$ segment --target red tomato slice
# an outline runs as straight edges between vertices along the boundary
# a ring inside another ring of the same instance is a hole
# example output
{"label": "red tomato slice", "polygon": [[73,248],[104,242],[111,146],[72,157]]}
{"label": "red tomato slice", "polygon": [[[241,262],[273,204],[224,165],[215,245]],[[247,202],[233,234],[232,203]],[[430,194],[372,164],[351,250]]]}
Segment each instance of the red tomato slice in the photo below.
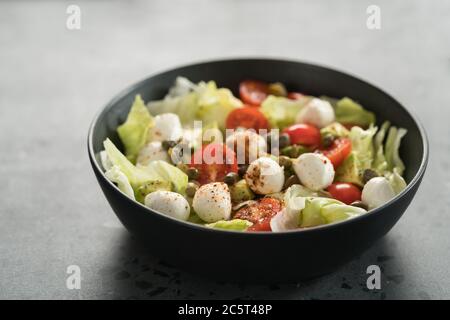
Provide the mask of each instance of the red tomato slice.
{"label": "red tomato slice", "polygon": [[226,174],[230,172],[238,173],[238,168],[236,156],[233,150],[229,149],[226,145],[219,143],[212,143],[214,144],[205,145],[196,151],[192,156],[190,166],[196,168],[199,172],[198,182],[203,185],[212,182],[222,181]]}
{"label": "red tomato slice", "polygon": [[351,142],[351,140],[347,138],[341,138],[334,140],[332,145],[328,148],[323,150],[319,150],[319,153],[320,152],[326,156],[332,163],[335,169],[336,168],[343,163],[342,162],[347,158],[347,157],[350,153],[352,149]]}
{"label": "red tomato slice", "polygon": [[350,204],[356,201],[360,201],[361,199],[361,190],[356,186],[350,183],[337,182],[330,185],[327,189],[327,190],[331,195],[333,198],[338,200],[346,204]]}
{"label": "red tomato slice", "polygon": [[247,231],[271,231],[270,225],[270,221],[272,217],[282,210],[282,206],[281,201],[273,198],[262,198],[258,203],[245,207],[239,210],[234,216],[235,219],[242,219],[247,220],[252,222],[254,224]]}
{"label": "red tomato slice", "polygon": [[304,95],[298,92],[289,92],[287,96],[290,99],[294,100],[298,100],[304,97]]}
{"label": "red tomato slice", "polygon": [[257,131],[261,129],[269,129],[269,124],[267,119],[257,108],[247,107],[238,108],[230,112],[226,120],[226,129],[235,129],[239,127],[250,129],[254,129]]}
{"label": "red tomato slice", "polygon": [[258,106],[265,100],[269,93],[269,88],[268,84],[260,81],[252,80],[245,80],[240,83],[239,89],[240,97],[243,102],[254,106]]}
{"label": "red tomato slice", "polygon": [[309,146],[318,146],[321,141],[321,137],[320,130],[316,127],[312,125],[306,124],[295,124],[283,130],[283,133],[289,134],[291,144],[299,144]]}
{"label": "red tomato slice", "polygon": [[247,231],[252,231],[256,232],[261,231],[272,231],[271,229],[270,222],[272,217],[268,218],[267,218],[262,221],[255,224],[254,224],[247,229]]}

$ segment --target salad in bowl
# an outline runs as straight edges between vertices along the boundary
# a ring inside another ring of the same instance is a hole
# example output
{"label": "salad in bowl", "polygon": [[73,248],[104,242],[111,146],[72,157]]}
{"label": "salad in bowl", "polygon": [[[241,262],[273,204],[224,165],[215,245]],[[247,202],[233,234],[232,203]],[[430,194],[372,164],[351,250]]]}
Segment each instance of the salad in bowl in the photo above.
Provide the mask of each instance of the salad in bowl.
{"label": "salad in bowl", "polygon": [[[314,227],[349,219],[366,214],[392,199],[407,186],[403,176],[405,166],[399,155],[400,144],[407,130],[386,122],[376,126],[376,115],[349,97],[312,96],[302,92],[289,92],[281,82],[268,83],[256,80],[243,80],[237,88],[219,88],[214,81],[194,83],[184,77],[178,77],[163,99],[154,101],[143,101],[140,95],[136,95],[126,120],[116,129],[123,148],[106,139],[100,157],[105,176],[130,198],[162,214],[210,228],[254,232],[277,232]],[[237,98],[232,91],[239,92]]]}

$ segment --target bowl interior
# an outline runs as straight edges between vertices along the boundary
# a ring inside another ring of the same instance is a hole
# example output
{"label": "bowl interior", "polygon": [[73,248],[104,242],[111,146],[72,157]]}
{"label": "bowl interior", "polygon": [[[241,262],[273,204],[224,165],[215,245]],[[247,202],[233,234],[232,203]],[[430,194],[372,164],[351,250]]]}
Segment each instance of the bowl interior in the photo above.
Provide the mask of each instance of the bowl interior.
{"label": "bowl interior", "polygon": [[[378,125],[387,119],[395,126],[406,128],[409,132],[403,139],[400,150],[400,154],[406,166],[405,175],[406,182],[410,182],[418,172],[425,157],[425,138],[423,132],[411,114],[395,100],[383,91],[361,80],[349,75],[323,67],[297,62],[263,59],[240,59],[208,62],[177,68],[148,78],[123,91],[102,110],[94,122],[89,143],[96,156],[103,148],[103,141],[108,137],[118,146],[122,146],[117,136],[116,129],[125,120],[135,95],[140,93],[145,102],[160,99],[165,95],[177,76],[183,76],[195,82],[213,80],[220,86],[230,88],[236,96],[239,82],[244,79],[256,79],[271,82],[279,81],[285,84],[290,91],[297,91],[316,96],[325,95],[338,98],[347,96],[357,101],[369,110],[375,112]],[[99,164],[98,156],[96,158]]]}

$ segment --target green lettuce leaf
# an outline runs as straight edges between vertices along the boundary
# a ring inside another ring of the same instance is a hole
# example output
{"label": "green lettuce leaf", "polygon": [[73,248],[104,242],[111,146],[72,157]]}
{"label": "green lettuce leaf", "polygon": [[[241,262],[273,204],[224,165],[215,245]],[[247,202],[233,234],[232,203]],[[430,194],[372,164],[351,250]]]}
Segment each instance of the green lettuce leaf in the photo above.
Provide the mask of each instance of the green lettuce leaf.
{"label": "green lettuce leaf", "polygon": [[374,151],[373,138],[377,131],[377,127],[371,126],[366,130],[354,125],[351,130],[349,136],[351,140],[352,144],[352,150],[359,161],[361,170],[367,169],[372,167],[372,164],[374,155]]}
{"label": "green lettuce leaf", "polygon": [[178,115],[183,126],[192,128],[194,119],[203,121],[203,125],[206,126],[216,123],[220,129],[224,130],[226,117],[232,110],[243,106],[242,102],[238,99],[234,97],[229,89],[217,87],[214,81],[209,81],[208,83],[202,82],[195,84],[184,78],[177,78],[175,85],[169,90],[169,94],[162,100],[148,102],[147,106],[151,113],[155,115],[166,113],[174,113]]}
{"label": "green lettuce leaf", "polygon": [[296,117],[298,113],[303,107],[310,99],[310,97],[305,97],[301,99],[297,100],[292,100],[287,98],[281,97],[276,97],[271,95],[263,101],[260,109],[262,113],[266,116],[272,128],[278,128],[281,130],[295,123]]}
{"label": "green lettuce leaf", "polygon": [[236,108],[242,107],[243,105],[239,99],[235,98],[229,89],[223,88],[218,88],[213,80],[207,83],[200,83],[197,90],[199,95],[198,106],[196,113],[196,118],[204,122],[202,124],[207,126],[212,123],[217,123],[218,127],[223,130],[225,129],[225,121],[229,113]]}
{"label": "green lettuce leaf", "polygon": [[233,219],[227,221],[223,220],[215,222],[216,223],[205,224],[205,226],[212,228],[230,230],[240,231],[244,231],[248,229],[249,227],[253,225],[253,223],[249,221],[240,219]]}
{"label": "green lettuce leaf", "polygon": [[342,221],[362,214],[367,212],[366,210],[345,204],[337,200],[328,198],[307,198],[305,202],[305,207],[301,213],[302,217],[300,227],[310,227]]}
{"label": "green lettuce leaf", "polygon": [[337,102],[335,110],[336,120],[337,121],[342,124],[350,124],[359,126],[363,127],[367,127],[372,124],[376,122],[375,114],[369,111],[365,110],[362,106],[346,96]]}
{"label": "green lettuce leaf", "polygon": [[399,155],[399,151],[401,140],[406,134],[407,130],[403,128],[391,127],[388,134],[385,145],[385,156],[387,164],[387,170],[392,172],[395,168],[400,176],[402,175],[405,168],[404,164]]}
{"label": "green lettuce leaf", "polygon": [[380,174],[382,174],[386,171],[388,166],[384,153],[384,148],[383,143],[388,129],[390,125],[390,121],[385,121],[380,128],[375,136],[374,141],[374,160],[372,166],[373,169]]}
{"label": "green lettuce leaf", "polygon": [[150,173],[142,169],[137,167],[130,162],[112,142],[111,140],[107,139],[104,142],[104,147],[107,155],[109,159],[113,166],[117,166],[120,171],[127,177],[134,191],[136,191],[139,187],[147,182],[157,180],[161,178],[158,175]]}
{"label": "green lettuce leaf", "polygon": [[125,194],[132,199],[135,200],[135,196],[134,191],[126,175],[122,172],[118,166],[114,165],[112,167],[105,172],[106,177],[113,182],[116,183],[118,188]]}
{"label": "green lettuce leaf", "polygon": [[153,122],[153,119],[145,105],[140,95],[136,95],[135,99],[125,122],[117,128],[117,132],[125,148],[125,153],[128,159],[133,163],[135,163],[138,153],[145,144],[147,140],[149,130]]}
{"label": "green lettuce leaf", "polygon": [[395,194],[399,194],[402,190],[406,188],[407,185],[405,181],[401,175],[398,172],[397,168],[394,168],[393,172],[386,175],[386,177],[395,193]]}

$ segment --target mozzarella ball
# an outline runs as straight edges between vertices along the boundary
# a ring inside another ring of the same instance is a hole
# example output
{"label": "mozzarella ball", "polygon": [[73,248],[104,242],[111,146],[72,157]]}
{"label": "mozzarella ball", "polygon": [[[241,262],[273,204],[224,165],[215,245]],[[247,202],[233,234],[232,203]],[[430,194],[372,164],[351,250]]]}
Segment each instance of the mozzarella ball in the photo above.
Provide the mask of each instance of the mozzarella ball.
{"label": "mozzarella ball", "polygon": [[322,128],[334,122],[335,120],[335,115],[334,110],[330,103],[327,101],[316,98],[314,98],[298,113],[296,121],[298,123],[305,123],[314,125],[319,128]]}
{"label": "mozzarella ball", "polygon": [[230,218],[232,206],[230,192],[228,187],[225,183],[217,182],[203,185],[196,192],[193,199],[193,207],[198,216],[204,221],[209,223],[216,222],[220,220],[229,220]]}
{"label": "mozzarella ball", "polygon": [[301,183],[308,188],[315,191],[324,189],[331,185],[333,181],[335,173],[334,167],[329,159],[323,155],[318,153],[307,153],[300,155],[297,159],[293,161],[293,168]]}
{"label": "mozzarella ball", "polygon": [[166,114],[157,115],[154,119],[154,125],[150,131],[150,136],[153,141],[165,141],[163,140],[177,141],[181,139],[183,135],[183,132],[180,120],[177,114],[170,113],[164,113]]}
{"label": "mozzarella ball", "polygon": [[226,138],[226,145],[232,150],[236,153],[238,164],[243,164],[252,162],[260,156],[266,153],[267,147],[266,140],[260,135],[253,131],[246,130],[244,131],[236,131]]}
{"label": "mozzarella ball", "polygon": [[157,160],[162,160],[168,162],[170,162],[170,158],[167,151],[162,147],[162,143],[159,141],[154,141],[149,143],[141,149],[138,155],[137,160],[137,164],[146,165],[147,165],[151,162]]}
{"label": "mozzarella ball", "polygon": [[283,169],[277,162],[270,158],[266,157],[261,157],[250,164],[247,170],[245,176],[245,180],[253,192],[260,194],[268,194],[278,192],[282,190],[284,183],[284,173]]}
{"label": "mozzarella ball", "polygon": [[374,177],[367,182],[364,186],[362,193],[362,201],[371,209],[378,207],[386,203],[390,200],[395,197],[395,193],[393,189],[388,180],[384,177]]}
{"label": "mozzarella ball", "polygon": [[144,201],[146,206],[154,210],[177,219],[186,221],[188,219],[190,212],[190,208],[189,204],[185,198],[179,194],[174,192],[168,191],[156,191],[151,193],[146,196]]}

